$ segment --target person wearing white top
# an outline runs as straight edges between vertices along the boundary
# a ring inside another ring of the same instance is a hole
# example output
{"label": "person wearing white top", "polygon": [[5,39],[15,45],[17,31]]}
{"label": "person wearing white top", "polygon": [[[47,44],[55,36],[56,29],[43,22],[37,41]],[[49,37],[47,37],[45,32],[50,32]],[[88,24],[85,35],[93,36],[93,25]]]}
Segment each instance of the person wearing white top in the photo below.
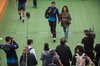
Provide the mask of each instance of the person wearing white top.
{"label": "person wearing white top", "polygon": [[29,52],[34,55],[36,59],[37,59],[35,51],[36,50],[32,48],[31,45],[33,44],[33,40],[28,39],[27,47],[31,50]]}

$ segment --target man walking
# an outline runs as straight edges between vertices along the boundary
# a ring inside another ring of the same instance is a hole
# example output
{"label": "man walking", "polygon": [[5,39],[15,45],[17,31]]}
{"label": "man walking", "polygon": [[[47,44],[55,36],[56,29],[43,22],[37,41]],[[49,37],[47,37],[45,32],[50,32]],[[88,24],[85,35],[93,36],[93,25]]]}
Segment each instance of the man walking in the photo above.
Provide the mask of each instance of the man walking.
{"label": "man walking", "polygon": [[[20,16],[20,21],[22,18],[21,9],[23,13],[23,22],[22,20],[23,24],[25,20],[25,7],[27,4],[28,0],[18,0],[18,13]],[[16,9],[16,4],[17,0],[15,0],[15,7]]]}
{"label": "man walking", "polygon": [[49,9],[46,10],[47,15],[48,13],[49,15],[48,19],[51,31],[51,37],[53,37],[53,40],[55,43],[56,39],[56,13],[58,17],[58,25],[60,22],[60,18],[58,9],[55,7],[56,3],[54,2],[52,2],[51,5],[52,6],[47,8]]}

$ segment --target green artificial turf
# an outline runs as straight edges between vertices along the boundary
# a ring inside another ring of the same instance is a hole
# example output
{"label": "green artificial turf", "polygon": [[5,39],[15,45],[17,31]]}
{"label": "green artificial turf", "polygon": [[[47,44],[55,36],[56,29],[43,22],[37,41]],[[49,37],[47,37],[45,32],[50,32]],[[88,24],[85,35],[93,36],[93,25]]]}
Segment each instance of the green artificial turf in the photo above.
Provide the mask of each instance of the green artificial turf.
{"label": "green artificial turf", "polygon": [[[31,0],[29,0],[27,5],[26,7],[26,11],[30,12],[31,17],[30,17],[29,21],[28,25],[29,23],[29,39],[33,39],[33,43],[32,47],[35,49],[37,57],[38,63],[38,65],[36,66],[42,66],[42,63],[40,59],[39,59],[44,46],[44,43],[49,43],[51,49],[56,48],[56,46],[60,44],[60,38],[64,37],[63,30],[63,29],[60,24],[57,24],[56,31],[57,29],[57,36],[56,40],[58,40],[54,43],[52,38],[50,38],[50,30],[49,26],[48,21],[44,16],[45,11],[50,5],[52,1],[54,1],[56,2],[56,6],[59,10],[60,13],[62,8],[65,5],[67,5],[69,9],[69,11],[72,17],[72,24],[70,26],[69,31],[69,35],[68,42],[66,43],[71,49],[74,55],[74,49],[77,43],[81,43],[81,41],[84,36],[83,30],[84,31],[86,29],[92,28],[92,25],[94,25],[94,27],[96,35],[95,43],[93,44],[100,43],[100,11],[100,0],[83,0],[85,1],[79,0],[38,0],[38,4],[37,9],[32,8],[33,6],[33,1]],[[20,22],[17,8],[19,7],[15,8],[14,7],[14,0],[9,0],[9,4],[2,20],[0,24],[0,37],[4,38],[3,39],[0,43],[4,44],[6,43],[4,39],[5,39],[6,36],[9,36],[14,37],[16,42],[18,43],[19,47],[16,51],[19,59],[22,54],[23,47],[26,46],[26,38],[27,24],[27,20],[25,17],[25,23],[22,23],[22,19]],[[7,66],[6,59],[6,55],[4,51],[2,50],[0,50],[0,55],[1,59],[0,62],[1,66]]]}

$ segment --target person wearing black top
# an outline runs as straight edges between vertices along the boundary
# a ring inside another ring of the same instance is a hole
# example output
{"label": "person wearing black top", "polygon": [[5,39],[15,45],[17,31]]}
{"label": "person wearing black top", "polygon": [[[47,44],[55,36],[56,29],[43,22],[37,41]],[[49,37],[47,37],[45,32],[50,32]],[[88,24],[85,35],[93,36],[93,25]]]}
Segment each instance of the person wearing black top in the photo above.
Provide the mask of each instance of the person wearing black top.
{"label": "person wearing black top", "polygon": [[85,52],[91,59],[93,62],[94,57],[94,53],[95,53],[93,45],[94,45],[95,34],[93,32],[91,35],[89,30],[85,30],[84,33],[85,33],[85,37],[82,39],[81,43],[84,44],[84,48]]}
{"label": "person wearing black top", "polygon": [[33,66],[37,65],[37,61],[34,55],[29,53],[29,48],[28,47],[24,47],[23,49],[23,53],[21,57],[20,58],[20,66],[23,65],[24,61],[26,64],[26,48],[27,50],[27,66]]}
{"label": "person wearing black top", "polygon": [[98,66],[100,61],[100,44],[96,44],[95,49],[96,55],[96,59],[97,63],[96,61],[95,66]]}
{"label": "person wearing black top", "polygon": [[61,44],[56,47],[56,51],[57,53],[60,57],[61,63],[65,66],[70,66],[70,64],[69,60],[72,61],[72,53],[69,47],[67,45],[66,47],[65,40],[64,38],[61,38],[60,41]]}

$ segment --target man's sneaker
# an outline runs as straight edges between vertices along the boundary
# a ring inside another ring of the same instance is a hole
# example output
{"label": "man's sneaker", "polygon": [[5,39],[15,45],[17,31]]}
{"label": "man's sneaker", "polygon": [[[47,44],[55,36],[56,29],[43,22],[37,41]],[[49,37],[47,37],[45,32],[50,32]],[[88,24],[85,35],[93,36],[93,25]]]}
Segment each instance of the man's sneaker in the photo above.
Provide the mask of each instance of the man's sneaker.
{"label": "man's sneaker", "polygon": [[54,37],[53,41],[56,42],[56,39]]}
{"label": "man's sneaker", "polygon": [[23,24],[24,22],[24,18],[22,22]]}
{"label": "man's sneaker", "polygon": [[33,7],[34,9],[34,6]]}
{"label": "man's sneaker", "polygon": [[22,16],[20,16],[20,21],[22,18]]}

